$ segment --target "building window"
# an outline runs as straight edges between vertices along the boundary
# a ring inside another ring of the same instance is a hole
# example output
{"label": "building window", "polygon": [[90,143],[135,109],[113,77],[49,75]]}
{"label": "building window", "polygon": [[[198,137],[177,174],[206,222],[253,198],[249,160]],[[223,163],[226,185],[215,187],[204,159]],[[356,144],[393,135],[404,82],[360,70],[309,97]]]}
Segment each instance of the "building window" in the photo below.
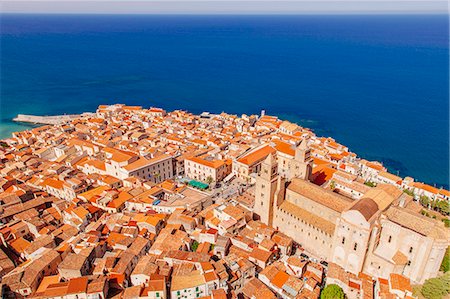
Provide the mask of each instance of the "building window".
{"label": "building window", "polygon": [[354,251],[358,250],[357,249],[357,245],[359,244],[355,243],[354,246]]}
{"label": "building window", "polygon": [[413,247],[410,247],[409,249],[409,253],[412,253],[413,251]]}
{"label": "building window", "polygon": [[342,244],[345,244],[345,237],[343,237],[342,240]]}
{"label": "building window", "polygon": [[388,243],[391,243],[392,237],[393,236],[389,236],[388,241]]}
{"label": "building window", "polygon": [[409,260],[406,265],[409,266],[411,265],[411,261]]}

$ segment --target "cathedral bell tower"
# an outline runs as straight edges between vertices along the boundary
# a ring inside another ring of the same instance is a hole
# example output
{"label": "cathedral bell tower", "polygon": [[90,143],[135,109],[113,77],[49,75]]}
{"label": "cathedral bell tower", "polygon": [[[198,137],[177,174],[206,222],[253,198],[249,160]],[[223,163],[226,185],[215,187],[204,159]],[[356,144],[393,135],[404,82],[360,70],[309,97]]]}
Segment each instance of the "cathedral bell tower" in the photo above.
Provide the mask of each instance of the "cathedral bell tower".
{"label": "cathedral bell tower", "polygon": [[254,213],[259,216],[261,221],[267,225],[272,226],[275,193],[277,189],[278,173],[278,165],[275,156],[271,154],[269,154],[266,159],[262,162],[260,171],[256,179],[255,200],[254,209]]}
{"label": "cathedral bell tower", "polygon": [[295,155],[291,165],[291,172],[287,179],[298,178],[309,181],[311,177],[312,171],[312,165],[313,161],[311,155],[311,151],[307,144],[307,140],[305,139],[295,148]]}

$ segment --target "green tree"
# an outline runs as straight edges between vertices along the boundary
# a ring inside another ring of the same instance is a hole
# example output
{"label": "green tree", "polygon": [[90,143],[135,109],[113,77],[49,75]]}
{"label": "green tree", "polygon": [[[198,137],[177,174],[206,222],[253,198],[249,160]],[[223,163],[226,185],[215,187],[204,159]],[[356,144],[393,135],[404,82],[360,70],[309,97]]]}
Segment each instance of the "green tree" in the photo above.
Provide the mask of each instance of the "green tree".
{"label": "green tree", "polygon": [[364,184],[370,187],[375,187],[376,185],[376,184],[370,181],[366,181]]}
{"label": "green tree", "polygon": [[323,299],[344,299],[345,297],[345,295],[342,289],[342,288],[335,284],[331,284],[329,285],[328,285],[322,290],[320,298]]}
{"label": "green tree", "polygon": [[450,247],[448,247],[445,254],[440,267],[440,270],[446,273],[450,270]]}
{"label": "green tree", "polygon": [[404,189],[403,192],[411,196],[414,196],[414,192],[413,191],[408,189]]}
{"label": "green tree", "polygon": [[437,210],[437,205],[438,201],[437,200],[434,200],[430,201],[430,208],[433,210]]}
{"label": "green tree", "polygon": [[424,297],[428,299],[441,299],[443,298],[450,293],[450,272],[448,272],[441,277],[433,278],[426,280],[422,288],[421,292]]}
{"label": "green tree", "polygon": [[194,240],[191,246],[191,250],[194,252],[196,251],[199,245],[199,243],[195,240]]}
{"label": "green tree", "polygon": [[445,218],[443,219],[442,220],[447,228],[450,227],[450,219]]}
{"label": "green tree", "polygon": [[420,200],[421,205],[425,207],[429,207],[428,206],[430,203],[430,201],[428,197],[426,196],[421,196],[419,202]]}
{"label": "green tree", "polygon": [[213,182],[213,178],[210,176],[209,175],[206,179],[206,182],[208,185],[212,183]]}
{"label": "green tree", "polygon": [[450,213],[450,209],[449,202],[446,200],[442,200],[437,202],[436,206],[440,213],[444,215],[449,215]]}
{"label": "green tree", "polygon": [[332,189],[333,191],[336,187],[336,185],[335,181],[332,180],[330,184],[331,191]]}

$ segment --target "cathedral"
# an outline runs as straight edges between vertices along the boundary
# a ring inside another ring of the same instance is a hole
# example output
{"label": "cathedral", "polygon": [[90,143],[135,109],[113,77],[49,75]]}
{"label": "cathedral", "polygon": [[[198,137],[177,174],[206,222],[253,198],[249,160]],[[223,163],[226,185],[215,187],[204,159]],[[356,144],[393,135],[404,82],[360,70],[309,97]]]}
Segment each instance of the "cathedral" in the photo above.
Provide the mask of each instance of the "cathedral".
{"label": "cathedral", "polygon": [[254,213],[266,224],[291,237],[313,256],[337,264],[345,270],[354,274],[364,273],[374,277],[387,278],[392,272],[410,277],[413,282],[422,283],[427,279],[437,275],[442,260],[450,241],[442,222],[420,215],[412,198],[393,185],[381,184],[369,190],[357,201],[311,183],[312,159],[305,139],[295,150],[295,157],[288,161],[278,158],[275,153],[267,156],[256,179]]}

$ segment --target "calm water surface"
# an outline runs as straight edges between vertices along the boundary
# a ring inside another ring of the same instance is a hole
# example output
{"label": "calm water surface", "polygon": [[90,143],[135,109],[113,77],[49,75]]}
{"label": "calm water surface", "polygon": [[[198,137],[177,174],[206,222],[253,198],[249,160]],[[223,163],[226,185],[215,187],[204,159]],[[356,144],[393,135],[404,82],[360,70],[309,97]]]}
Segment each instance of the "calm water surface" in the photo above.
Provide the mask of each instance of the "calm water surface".
{"label": "calm water surface", "polygon": [[146,106],[158,106],[169,110],[181,108],[196,113],[202,112],[259,113],[261,109],[311,128],[319,135],[331,136],[364,158],[382,161],[393,172],[433,184],[448,186],[449,174],[449,129],[448,16],[197,16],[1,15],[1,76],[0,103],[1,113],[0,138],[9,137],[11,132],[27,128],[9,121],[18,113],[42,114],[75,113],[94,110],[100,104],[121,102]]}

